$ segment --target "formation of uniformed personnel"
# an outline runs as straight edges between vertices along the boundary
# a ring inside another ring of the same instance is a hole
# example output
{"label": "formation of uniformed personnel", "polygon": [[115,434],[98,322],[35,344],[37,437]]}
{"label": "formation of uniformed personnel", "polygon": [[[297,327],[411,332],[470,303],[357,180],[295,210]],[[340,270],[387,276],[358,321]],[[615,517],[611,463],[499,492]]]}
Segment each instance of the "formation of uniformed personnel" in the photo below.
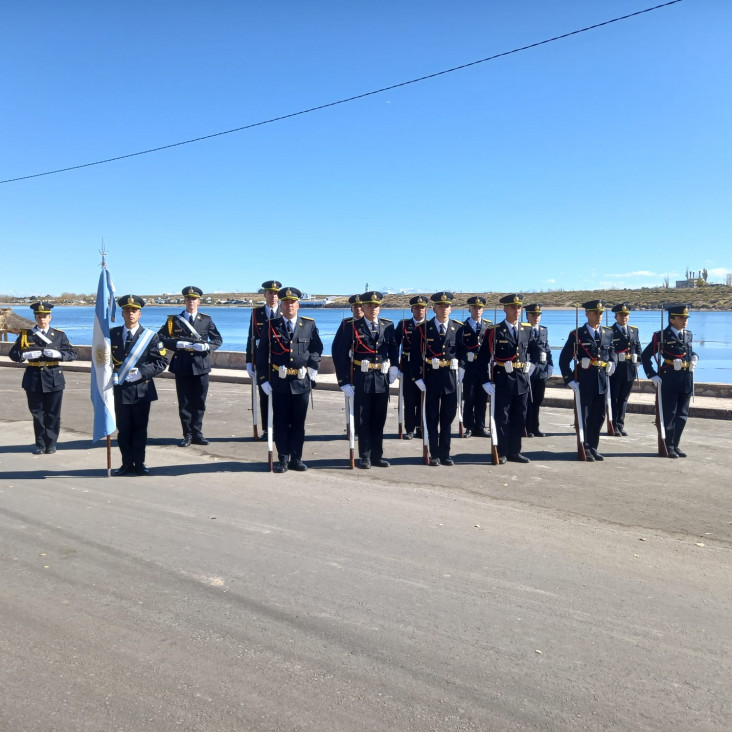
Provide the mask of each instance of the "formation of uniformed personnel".
{"label": "formation of uniformed personnel", "polygon": [[666,444],[669,458],[686,457],[686,453],[679,448],[680,439],[688,417],[690,400],[693,392],[693,373],[699,358],[693,350],[693,333],[686,328],[689,315],[689,305],[675,304],[667,307],[669,325],[661,331],[655,332],[651,341],[642,352],[642,362],[647,377],[660,389]]}
{"label": "formation of uniformed personnel", "polygon": [[411,343],[409,367],[411,379],[425,395],[424,409],[428,433],[430,466],[455,465],[450,453],[451,445],[451,426],[457,412],[458,356],[457,333],[462,323],[450,318],[454,293],[444,291],[431,295],[435,316],[415,327]]}
{"label": "formation of uniformed personnel", "polygon": [[486,333],[493,322],[482,317],[486,303],[485,297],[472,296],[467,299],[470,315],[458,332],[458,350],[462,380],[463,414],[464,437],[468,438],[472,435],[486,437],[491,436],[485,424],[487,397],[482,385],[485,380],[479,370],[478,355]]}
{"label": "formation of uniformed personnel", "polygon": [[587,462],[601,461],[605,458],[598,452],[600,434],[605,418],[606,394],[609,387],[609,379],[616,367],[617,357],[613,343],[613,329],[600,325],[604,309],[604,302],[598,299],[585,302],[582,306],[585,311],[587,322],[569,333],[567,340],[560,354],[559,365],[565,383],[580,396],[581,414],[584,427],[584,445]]}
{"label": "formation of uniformed personnel", "polygon": [[505,318],[490,329],[479,352],[479,366],[483,379],[485,391],[495,400],[495,417],[499,463],[504,464],[508,461],[523,463],[531,461],[521,453],[522,439],[524,434],[529,393],[530,364],[528,354],[531,326],[520,321],[523,300],[520,294],[514,293],[500,298],[499,302],[503,307]]}
{"label": "formation of uniformed personnel", "polygon": [[364,313],[363,305],[360,294],[352,295],[348,299],[349,305],[351,309],[351,315],[343,319],[336,330],[332,346],[333,351],[339,348],[344,339],[350,348],[352,344],[353,333],[352,322],[363,317]]}
{"label": "formation of uniformed personnel", "polygon": [[279,289],[280,316],[266,322],[261,331],[255,359],[257,381],[263,392],[272,398],[274,440],[278,454],[278,461],[272,469],[277,473],[285,473],[288,469],[304,472],[308,468],[302,460],[306,418],[310,393],[316,379],[323,347],[314,319],[298,315],[301,291],[293,286]]}
{"label": "formation of uniformed personnel", "polygon": [[126,295],[118,299],[118,304],[122,311],[124,326],[110,328],[110,342],[113,362],[114,400],[116,421],[118,432],[118,444],[122,458],[122,467],[112,472],[116,477],[133,474],[148,475],[149,471],[145,464],[147,433],[151,403],[158,398],[153,378],[163,372],[167,365],[164,346],[156,331],[144,328],[139,322],[141,311],[146,303],[140,296]]}
{"label": "formation of uniformed personnel", "polygon": [[548,329],[540,324],[542,313],[542,307],[540,303],[532,303],[525,306],[525,312],[531,327],[531,334],[528,351],[529,356],[532,366],[530,377],[531,388],[527,407],[526,426],[527,437],[545,437],[540,428],[540,408],[544,399],[547,380],[553,375],[553,362],[551,350],[548,340]]}
{"label": "formation of uniformed personnel", "polygon": [[[246,369],[252,381],[253,389],[255,383],[262,383],[255,375],[256,356],[258,344],[267,323],[280,315],[279,308],[279,297],[278,293],[283,284],[276,280],[269,280],[262,283],[265,299],[265,305],[252,309],[247,341],[246,356]],[[260,436],[260,440],[267,440],[268,395],[262,391],[260,386],[258,393],[261,417],[262,432]]]}
{"label": "formation of uniformed personnel", "polygon": [[34,454],[52,454],[56,452],[60,426],[62,401],[65,378],[59,363],[76,359],[77,354],[63,331],[51,327],[53,303],[41,301],[30,304],[37,325],[32,329],[23,329],[9,353],[10,359],[19,363],[28,362],[22,381],[22,387],[26,392],[28,407],[32,416],[35,438]]}
{"label": "formation of uniformed personnel", "polygon": [[613,339],[613,344],[618,360],[617,366],[610,378],[612,424],[616,436],[627,436],[625,429],[625,417],[630,391],[638,373],[638,365],[641,355],[641,347],[638,328],[629,324],[630,305],[624,302],[613,306],[612,311],[615,315],[616,322],[611,326]]}
{"label": "formation of uniformed personnel", "polygon": [[368,469],[373,465],[380,467],[389,467],[389,462],[383,458],[383,433],[387,415],[389,395],[389,386],[398,376],[398,352],[392,320],[378,318],[384,295],[376,291],[369,291],[359,296],[364,312],[363,317],[351,320],[343,336],[333,343],[332,355],[339,387],[350,398],[354,398],[355,428],[358,436],[359,468]]}
{"label": "formation of uniformed personnel", "polygon": [[400,379],[402,390],[404,421],[405,439],[411,440],[415,436],[422,437],[421,393],[410,376],[410,363],[413,334],[416,326],[423,322],[426,316],[428,300],[424,295],[416,295],[409,300],[412,317],[400,320],[395,329],[395,336],[397,345],[400,349],[399,369],[401,374]]}
{"label": "formation of uniformed personnel", "polygon": [[180,314],[168,316],[166,322],[158,332],[167,351],[173,352],[168,371],[175,374],[176,391],[183,438],[178,446],[187,447],[192,443],[200,445],[209,445],[202,432],[202,427],[209,384],[209,374],[211,370],[211,353],[221,346],[222,338],[211,317],[198,311],[203,292],[200,288],[189,286],[182,289],[186,307]]}

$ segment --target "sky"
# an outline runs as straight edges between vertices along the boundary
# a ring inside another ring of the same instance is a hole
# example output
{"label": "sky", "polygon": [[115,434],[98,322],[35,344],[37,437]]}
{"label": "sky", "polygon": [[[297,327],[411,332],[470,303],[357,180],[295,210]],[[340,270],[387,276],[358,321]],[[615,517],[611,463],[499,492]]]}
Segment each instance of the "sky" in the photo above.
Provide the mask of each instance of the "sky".
{"label": "sky", "polygon": [[[102,242],[118,293],[154,294],[196,285],[206,292],[252,292],[271,277],[314,294],[345,294],[371,288],[414,291],[498,292],[653,287],[706,267],[710,282],[723,282],[732,268],[731,201],[732,55],[729,50],[732,4],[727,0],[683,0],[676,4],[541,46],[343,104],[186,145],[66,172],[0,183],[0,294],[20,295],[96,292]],[[128,0],[124,3],[36,0],[5,5],[0,30],[0,180],[4,181],[130,154],[250,125],[440,72],[654,6],[662,0],[369,0],[210,0]]]}

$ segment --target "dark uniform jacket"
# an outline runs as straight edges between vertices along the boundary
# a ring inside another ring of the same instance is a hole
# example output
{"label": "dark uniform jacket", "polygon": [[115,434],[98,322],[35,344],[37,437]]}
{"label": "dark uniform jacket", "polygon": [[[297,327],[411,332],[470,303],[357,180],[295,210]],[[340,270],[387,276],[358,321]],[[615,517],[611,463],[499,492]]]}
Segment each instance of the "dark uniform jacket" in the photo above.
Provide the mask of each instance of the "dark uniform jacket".
{"label": "dark uniform jacket", "polygon": [[[252,310],[247,340],[246,357],[246,363],[255,363],[258,345],[266,326],[268,320],[266,306],[261,306]],[[274,312],[272,319],[279,317],[279,307]]]}
{"label": "dark uniform jacket", "polygon": [[[456,391],[458,371],[450,368],[450,361],[458,358],[457,332],[463,324],[459,321],[450,319],[446,322],[446,332],[444,336],[440,335],[436,319],[432,318],[425,321],[416,327],[413,334],[410,351],[409,373],[413,381],[423,379],[428,391],[435,391],[442,394],[449,394]],[[431,361],[435,358],[439,360],[439,368],[434,369]]]}
{"label": "dark uniform jacket", "polygon": [[[634,381],[637,375],[638,369],[638,363],[633,363],[631,358],[632,354],[636,355],[640,362],[641,352],[641,347],[638,328],[631,325],[625,326],[628,330],[628,336],[624,335],[619,324],[615,323],[611,326],[614,350],[618,356],[618,361],[617,366],[612,378],[618,381]],[[624,357],[620,355],[624,353]]]}
{"label": "dark uniform jacket", "polygon": [[395,328],[395,339],[398,347],[401,351],[399,362],[400,371],[404,374],[408,374],[409,370],[410,352],[414,331],[417,326],[413,317],[402,319]]}
{"label": "dark uniform jacket", "polygon": [[[576,379],[580,386],[581,391],[590,394],[606,394],[608,386],[608,379],[606,369],[607,363],[612,361],[617,363],[617,358],[613,345],[613,333],[611,328],[603,326],[598,326],[600,337],[599,344],[590,334],[586,324],[571,332],[560,354],[559,365],[566,385],[576,378],[571,364],[575,356],[575,342],[576,344],[577,374]],[[582,368],[581,363],[582,358],[590,358],[590,366],[586,369]]]}
{"label": "dark uniform jacket", "polygon": [[[178,374],[204,375],[211,371],[211,361],[210,354],[222,345],[222,338],[210,316],[198,312],[192,326],[198,335],[201,342],[209,343],[209,350],[201,352],[175,348],[178,341],[197,342],[195,337],[186,326],[182,323],[177,315],[168,316],[166,323],[158,332],[166,349],[174,353],[169,365],[169,371]],[[188,317],[186,312],[182,317]]]}
{"label": "dark uniform jacket", "polygon": [[[521,395],[529,391],[529,374],[524,372],[524,364],[529,361],[528,352],[531,329],[530,324],[518,322],[516,330],[508,325],[505,320],[491,327],[484,339],[479,354],[479,373],[482,384],[489,380],[489,366],[492,360],[492,380],[496,385],[496,389],[505,394]],[[508,361],[512,363],[513,369],[511,373],[507,372],[505,366]]]}
{"label": "dark uniform jacket", "polygon": [[458,346],[458,357],[460,362],[460,366],[465,369],[464,382],[476,382],[480,381],[481,377],[479,370],[478,357],[480,349],[486,334],[492,325],[492,321],[486,319],[482,319],[478,331],[474,330],[466,321],[461,327],[458,332],[457,340]]}
{"label": "dark uniform jacket", "polygon": [[[394,325],[391,320],[380,318],[378,322],[378,329],[375,335],[371,332],[371,322],[362,317],[354,321],[352,317],[346,325],[344,320],[342,336],[333,342],[332,356],[339,386],[352,383],[356,389],[368,393],[383,393],[389,390],[388,373],[382,373],[381,365],[387,363],[391,366],[398,366],[398,347],[396,342]],[[362,370],[363,361],[369,361],[369,367],[367,371]],[[351,364],[353,360],[353,382],[351,378]],[[353,348],[352,359],[349,353]]]}
{"label": "dark uniform jacket", "polygon": [[[302,368],[318,369],[323,347],[314,319],[298,316],[292,337],[290,337],[283,317],[278,317],[265,324],[260,338],[255,360],[258,384],[261,385],[268,380],[275,393],[289,392],[294,394],[308,393],[313,386],[306,370],[302,379],[297,372]],[[280,365],[287,368],[285,378],[281,378],[279,372]]]}
{"label": "dark uniform jacket", "polygon": [[27,391],[48,393],[63,390],[65,386],[65,378],[59,365],[61,361],[71,361],[77,358],[77,354],[63,331],[50,327],[46,337],[50,340],[50,344],[42,340],[36,333],[35,329],[28,329],[22,331],[9,353],[10,359],[16,362],[23,362],[22,353],[26,351],[42,351],[46,349],[54,349],[61,353],[60,361],[44,355],[37,359],[29,360],[22,381],[22,388]]}
{"label": "dark uniform jacket", "polygon": [[[529,359],[535,367],[531,374],[531,380],[547,380],[549,377],[549,367],[553,367],[553,362],[551,350],[548,340],[548,328],[539,324],[537,338],[533,334],[534,326],[531,326],[531,331],[530,340],[528,348]],[[546,354],[546,359],[544,363],[541,363],[541,353]]]}
{"label": "dark uniform jacket", "polygon": [[[693,375],[690,367],[692,358],[697,356],[692,347],[693,335],[691,331],[685,329],[682,337],[677,336],[669,325],[662,331],[655,332],[651,340],[642,353],[642,362],[647,378],[657,375],[661,376],[664,389],[669,388],[678,393],[691,393],[693,389]],[[680,359],[682,368],[676,372],[673,365],[674,359]],[[656,355],[660,353],[660,364],[657,369]]]}
{"label": "dark uniform jacket", "polygon": [[[121,396],[121,404],[133,404],[143,401],[153,401],[158,398],[153,378],[163,372],[167,365],[164,346],[156,333],[152,338],[140,356],[135,365],[143,378],[134,382],[124,382],[113,386],[116,394]],[[118,326],[110,329],[110,342],[115,373],[125,360],[125,345],[123,339],[123,326]],[[130,353],[145,329],[140,325],[132,340],[130,348]]]}

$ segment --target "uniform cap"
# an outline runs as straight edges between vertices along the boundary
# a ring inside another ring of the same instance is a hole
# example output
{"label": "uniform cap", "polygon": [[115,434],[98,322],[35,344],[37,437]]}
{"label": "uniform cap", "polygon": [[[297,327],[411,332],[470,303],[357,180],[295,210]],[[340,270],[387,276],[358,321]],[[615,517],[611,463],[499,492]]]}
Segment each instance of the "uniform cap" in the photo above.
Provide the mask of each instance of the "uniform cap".
{"label": "uniform cap", "polygon": [[631,312],[631,308],[627,302],[623,302],[625,303],[620,303],[613,306],[611,310],[615,313],[628,314]]}
{"label": "uniform cap", "polygon": [[485,307],[487,303],[486,297],[478,296],[472,296],[467,299],[467,304],[470,306]]}
{"label": "uniform cap", "polygon": [[49,314],[54,306],[55,305],[47,301],[38,301],[31,304],[30,307],[34,312],[35,315],[42,314]]}
{"label": "uniform cap", "polygon": [[140,309],[145,306],[145,301],[141,297],[134,295],[126,295],[118,298],[118,303],[119,307],[123,308],[131,308]]}
{"label": "uniform cap", "polygon": [[276,280],[269,280],[262,283],[262,288],[265,290],[276,292],[282,288],[282,284]]}
{"label": "uniform cap", "polygon": [[413,296],[409,301],[410,306],[427,306],[429,302],[426,296],[422,295]]}
{"label": "uniform cap", "polygon": [[361,297],[363,296],[354,294],[354,295],[349,296],[348,301],[350,305],[362,305],[363,303]]}
{"label": "uniform cap", "polygon": [[284,287],[278,290],[278,295],[280,300],[298,301],[302,297],[302,293],[299,289],[292,287]]}
{"label": "uniform cap", "polygon": [[369,291],[360,295],[361,302],[364,304],[381,305],[383,301],[384,297],[383,293],[376,291]]}
{"label": "uniform cap", "polygon": [[582,308],[586,311],[598,311],[602,312],[605,309],[603,301],[599,299],[595,299],[586,302],[582,304]]}
{"label": "uniform cap", "polygon": [[199,298],[203,295],[203,291],[199,288],[194,286],[187,286],[189,287],[184,287],[182,291],[182,295],[186,297],[192,297]]}
{"label": "uniform cap", "polygon": [[444,291],[432,294],[430,300],[435,304],[451,305],[454,298],[454,293],[447,291]]}
{"label": "uniform cap", "polygon": [[523,305],[523,295],[516,293],[512,293],[500,298],[499,303],[503,305]]}
{"label": "uniform cap", "polygon": [[542,314],[542,305],[539,303],[532,303],[525,305],[524,309],[526,313],[538,314]]}
{"label": "uniform cap", "polygon": [[665,308],[669,315],[670,316],[678,316],[689,317],[689,305],[685,304],[672,304]]}

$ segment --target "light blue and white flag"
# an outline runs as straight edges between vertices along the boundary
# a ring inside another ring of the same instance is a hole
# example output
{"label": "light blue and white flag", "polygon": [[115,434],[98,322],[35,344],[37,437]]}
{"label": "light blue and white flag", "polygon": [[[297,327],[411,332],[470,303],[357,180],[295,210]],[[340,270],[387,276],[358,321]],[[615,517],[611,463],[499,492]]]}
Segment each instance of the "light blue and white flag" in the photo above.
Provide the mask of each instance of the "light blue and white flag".
{"label": "light blue and white flag", "polygon": [[113,390],[113,366],[110,339],[110,322],[114,322],[116,312],[115,289],[107,269],[103,266],[98,285],[92,343],[91,364],[91,396],[94,412],[93,439],[95,441],[112,434],[116,429]]}

